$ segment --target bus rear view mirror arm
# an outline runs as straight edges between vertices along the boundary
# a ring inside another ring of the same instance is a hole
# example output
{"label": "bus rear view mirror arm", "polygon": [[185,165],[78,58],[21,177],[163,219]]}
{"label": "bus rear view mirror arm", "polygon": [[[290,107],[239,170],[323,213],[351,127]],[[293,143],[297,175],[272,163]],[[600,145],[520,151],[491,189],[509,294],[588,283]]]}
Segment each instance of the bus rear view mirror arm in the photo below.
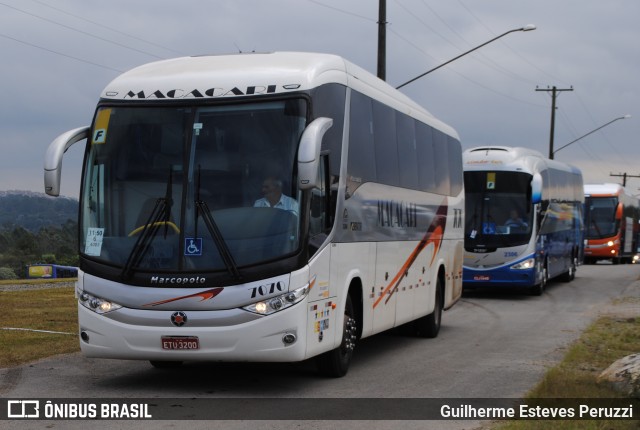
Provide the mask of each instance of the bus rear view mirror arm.
{"label": "bus rear view mirror arm", "polygon": [[66,132],[57,137],[49,146],[46,153],[44,163],[44,185],[46,194],[53,196],[58,196],[60,191],[61,173],[61,166],[64,153],[75,143],[88,137],[89,131],[89,127],[81,127]]}
{"label": "bus rear view mirror arm", "polygon": [[333,125],[333,120],[329,118],[321,117],[311,122],[306,128],[303,133],[300,142],[298,154],[298,166],[299,188],[302,190],[308,190],[318,186],[318,176],[320,157],[320,152],[322,139],[327,130]]}

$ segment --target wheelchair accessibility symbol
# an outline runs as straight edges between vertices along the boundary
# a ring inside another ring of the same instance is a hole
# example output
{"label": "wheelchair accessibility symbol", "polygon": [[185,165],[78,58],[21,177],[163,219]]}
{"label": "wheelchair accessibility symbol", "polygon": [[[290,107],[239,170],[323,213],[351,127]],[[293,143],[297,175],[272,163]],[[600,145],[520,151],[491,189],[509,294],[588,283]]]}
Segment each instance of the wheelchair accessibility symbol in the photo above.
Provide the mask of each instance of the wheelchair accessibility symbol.
{"label": "wheelchair accessibility symbol", "polygon": [[185,238],[185,242],[184,253],[185,256],[202,256],[202,238]]}
{"label": "wheelchair accessibility symbol", "polygon": [[487,222],[483,223],[483,234],[488,235],[495,235],[496,233],[496,224],[494,223]]}

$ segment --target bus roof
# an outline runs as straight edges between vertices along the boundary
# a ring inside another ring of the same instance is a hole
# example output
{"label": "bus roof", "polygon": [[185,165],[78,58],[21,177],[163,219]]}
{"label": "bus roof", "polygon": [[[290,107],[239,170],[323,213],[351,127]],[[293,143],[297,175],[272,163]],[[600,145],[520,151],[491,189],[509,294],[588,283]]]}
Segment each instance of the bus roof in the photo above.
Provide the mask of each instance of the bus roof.
{"label": "bus roof", "polygon": [[520,147],[496,146],[483,146],[471,148],[463,152],[463,165],[464,170],[507,170],[505,171],[518,170],[533,174],[547,169],[551,169],[569,172],[581,175],[581,171],[574,166],[554,160],[549,159],[539,152],[528,148]]}
{"label": "bus roof", "polygon": [[619,184],[611,183],[603,183],[599,184],[585,184],[584,189],[585,195],[593,195],[610,196],[624,194],[624,193],[628,194],[623,186]]}
{"label": "bus roof", "polygon": [[432,116],[429,112],[396,89],[363,69],[338,56],[330,54],[291,52],[276,52],[272,53],[257,53],[184,57],[149,63],[135,68],[122,74],[109,83],[100,95],[103,100],[124,100],[133,101],[150,100],[159,101],[182,100],[229,99],[240,97],[288,93],[307,90],[329,83],[342,84],[372,97],[406,114],[414,117],[458,139],[456,131]]}

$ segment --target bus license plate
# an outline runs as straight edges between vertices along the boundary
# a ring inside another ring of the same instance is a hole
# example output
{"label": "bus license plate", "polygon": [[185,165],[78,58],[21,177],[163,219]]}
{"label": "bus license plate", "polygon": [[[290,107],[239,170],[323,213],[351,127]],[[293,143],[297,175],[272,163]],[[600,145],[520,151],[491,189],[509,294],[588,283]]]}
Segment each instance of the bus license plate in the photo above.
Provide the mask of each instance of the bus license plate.
{"label": "bus license plate", "polygon": [[195,350],[199,349],[199,341],[198,337],[162,337],[161,341],[162,343],[162,349],[169,350]]}

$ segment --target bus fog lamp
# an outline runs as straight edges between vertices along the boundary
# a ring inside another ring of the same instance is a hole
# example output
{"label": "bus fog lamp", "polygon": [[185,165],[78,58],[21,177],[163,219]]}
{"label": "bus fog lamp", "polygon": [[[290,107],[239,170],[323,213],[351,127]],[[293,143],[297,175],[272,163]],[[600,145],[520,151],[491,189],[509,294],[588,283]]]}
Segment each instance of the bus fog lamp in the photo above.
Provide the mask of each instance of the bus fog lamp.
{"label": "bus fog lamp", "polygon": [[297,338],[295,334],[291,333],[287,333],[283,336],[282,340],[285,345],[290,345],[296,342]]}

